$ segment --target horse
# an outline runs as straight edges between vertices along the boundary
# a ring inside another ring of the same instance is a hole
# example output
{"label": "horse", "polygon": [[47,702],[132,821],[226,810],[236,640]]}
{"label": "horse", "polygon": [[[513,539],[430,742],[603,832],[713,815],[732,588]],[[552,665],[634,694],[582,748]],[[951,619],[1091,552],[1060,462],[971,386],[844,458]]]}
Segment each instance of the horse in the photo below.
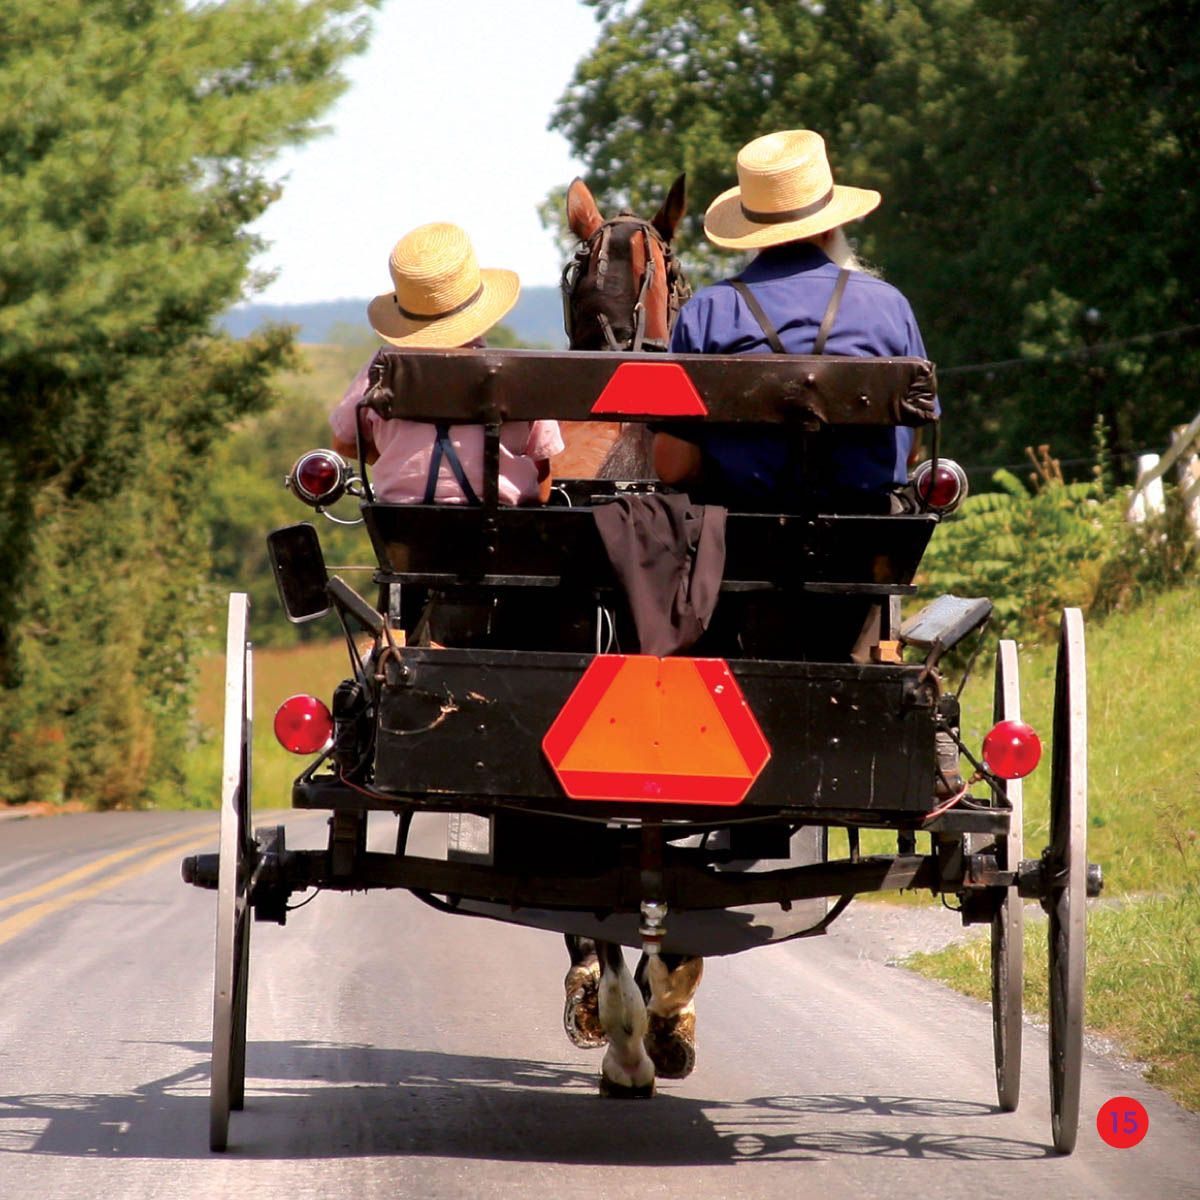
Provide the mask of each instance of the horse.
{"label": "horse", "polygon": [[[673,322],[691,292],[670,245],[685,209],[685,175],[677,176],[659,210],[648,222],[625,210],[605,221],[583,179],[575,178],[567,192],[567,218],[580,246],[561,274],[565,323],[570,349],[622,352],[666,351]],[[694,1069],[695,996],[703,971],[703,958],[688,955],[644,954],[634,975],[630,973],[620,944],[565,934],[571,964],[565,980],[564,1027],[572,1043],[585,1048],[608,1046],[601,1068],[600,1092],[613,1097],[652,1096],[656,1078],[684,1078]],[[650,435],[642,423],[564,422],[565,450],[551,465],[558,477],[632,479],[653,477]]]}
{"label": "horse", "polygon": [[[565,326],[570,349],[624,352],[666,351],[672,323],[691,292],[671,245],[686,204],[686,177],[681,173],[673,182],[660,208],[648,222],[625,209],[606,221],[584,181],[577,177],[568,188],[566,210],[569,227],[580,244],[563,269],[561,283]],[[551,464],[557,477],[627,479],[652,477],[649,433],[641,423],[623,426],[614,422],[564,422],[563,435],[566,448]]]}

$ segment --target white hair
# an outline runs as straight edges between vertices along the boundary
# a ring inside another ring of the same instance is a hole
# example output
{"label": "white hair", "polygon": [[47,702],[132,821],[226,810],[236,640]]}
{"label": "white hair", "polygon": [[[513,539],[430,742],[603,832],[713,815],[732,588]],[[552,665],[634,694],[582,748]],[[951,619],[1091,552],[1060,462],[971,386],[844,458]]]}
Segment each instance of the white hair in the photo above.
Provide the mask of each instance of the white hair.
{"label": "white hair", "polygon": [[816,245],[839,267],[872,275],[879,276],[878,270],[863,262],[858,258],[845,233],[843,227],[840,226],[817,235],[810,239]]}

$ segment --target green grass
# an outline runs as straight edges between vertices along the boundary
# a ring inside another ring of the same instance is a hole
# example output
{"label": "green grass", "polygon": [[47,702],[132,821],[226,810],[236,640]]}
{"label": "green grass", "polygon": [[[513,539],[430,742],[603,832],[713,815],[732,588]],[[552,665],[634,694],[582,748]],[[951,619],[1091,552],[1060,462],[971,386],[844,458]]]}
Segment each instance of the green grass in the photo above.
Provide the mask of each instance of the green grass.
{"label": "green grass", "polygon": [[[1098,906],[1088,913],[1085,1013],[1086,1028],[1114,1040],[1131,1056],[1150,1065],[1146,1077],[1192,1110],[1200,1110],[1200,894],[1193,885],[1172,896],[1134,899],[1115,907]],[[990,1000],[988,937],[983,936],[936,953],[912,956],[904,965],[981,1000]],[[1045,920],[1032,920],[1026,911],[1024,1002],[1026,1012],[1045,1021],[1048,1011],[1048,957]]]}
{"label": "green grass", "polygon": [[[308,756],[296,756],[282,749],[274,737],[272,722],[275,711],[287,697],[299,692],[310,692],[328,702],[335,685],[350,673],[346,645],[341,640],[290,647],[255,650],[253,659],[254,689],[253,807],[264,809],[290,806],[292,781],[309,762]],[[189,807],[220,807],[221,733],[224,696],[224,656],[214,655],[202,661],[195,714],[199,741],[186,766],[187,787],[184,802]]]}
{"label": "green grass", "polygon": [[[1086,1027],[1116,1041],[1131,1055],[1150,1064],[1148,1077],[1188,1107],[1200,1110],[1200,890],[1200,767],[1194,750],[1200,743],[1200,708],[1190,695],[1194,638],[1200,630],[1200,593],[1192,590],[1168,593],[1135,610],[1118,613],[1087,629],[1089,716],[1089,790],[1088,859],[1101,864],[1105,878],[1104,901],[1088,914]],[[1044,760],[1025,785],[1024,858],[1037,857],[1048,838],[1050,737],[1055,648],[1021,648],[1022,716],[1044,735]],[[906,965],[981,999],[990,998],[987,937],[934,954],[916,956]],[[1044,921],[1029,921],[1026,928],[1025,1009],[1044,1018],[1047,1011],[1047,953]],[[963,732],[968,745],[978,746],[991,721],[989,683],[964,693]]]}
{"label": "green grass", "polygon": [[[1178,590],[1131,612],[1119,613],[1087,629],[1089,788],[1089,858],[1103,865],[1107,895],[1178,890],[1196,878],[1200,862],[1200,765],[1194,753],[1200,742],[1200,706],[1192,700],[1187,683],[1192,671],[1192,640],[1200,630],[1200,592]],[[1020,650],[1022,715],[1043,736],[1043,762],[1025,784],[1024,857],[1036,857],[1048,841],[1051,722],[1056,647],[1039,646]],[[970,683],[964,698],[962,730],[967,745],[978,748],[991,723],[991,679]]]}

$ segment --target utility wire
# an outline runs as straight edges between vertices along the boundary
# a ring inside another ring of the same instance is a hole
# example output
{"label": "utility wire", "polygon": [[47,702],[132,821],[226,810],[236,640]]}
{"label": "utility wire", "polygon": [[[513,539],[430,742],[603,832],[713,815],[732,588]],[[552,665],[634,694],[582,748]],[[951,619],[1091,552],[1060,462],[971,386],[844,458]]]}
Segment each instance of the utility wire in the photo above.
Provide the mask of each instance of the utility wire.
{"label": "utility wire", "polygon": [[[989,465],[961,468],[969,475],[991,474],[1003,470],[1012,472],[1031,469],[1031,461],[1027,459],[1020,463]],[[1095,457],[1088,457],[1064,459],[1055,457],[1055,461],[1061,466],[1095,465],[1096,461]],[[1108,460],[1127,459],[1136,459],[1147,453],[1157,453],[1157,451],[1140,450],[1106,454]]]}
{"label": "utility wire", "polygon": [[1176,337],[1200,331],[1200,324],[1193,324],[1160,331],[1154,331],[1071,350],[1055,352],[1035,357],[1025,357],[984,363],[938,368],[938,377],[1003,370],[1018,367],[1049,364],[1089,358],[1099,354],[1126,346],[1146,343],[1167,338]]}

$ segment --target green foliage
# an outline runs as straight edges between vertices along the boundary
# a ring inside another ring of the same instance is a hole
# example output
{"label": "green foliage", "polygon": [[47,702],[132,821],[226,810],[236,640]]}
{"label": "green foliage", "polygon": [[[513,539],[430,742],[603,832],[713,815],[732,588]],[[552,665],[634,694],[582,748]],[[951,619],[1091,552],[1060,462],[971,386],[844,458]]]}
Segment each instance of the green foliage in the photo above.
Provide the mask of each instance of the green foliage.
{"label": "green foliage", "polygon": [[[283,485],[292,464],[307,450],[330,445],[328,415],[359,368],[371,356],[377,343],[348,338],[344,345],[303,347],[297,368],[277,377],[279,400],[271,410],[244,421],[213,454],[209,482],[200,501],[197,517],[207,530],[212,567],[210,572],[211,628],[223,637],[226,596],[229,590],[247,591],[251,599],[254,643],[263,647],[329,637],[335,630],[332,619],[292,626],[283,617],[266,549],[266,534],[272,529],[308,520],[317,526],[327,563],[360,587],[368,587],[376,563],[363,527],[341,528],[303,505]],[[357,501],[347,497],[336,506],[335,515],[344,520],[358,519]],[[347,575],[346,565],[370,568]]]}
{"label": "green foliage", "polygon": [[993,478],[998,490],[969,496],[958,513],[938,526],[922,564],[919,582],[926,599],[944,592],[990,598],[995,606],[995,621],[1002,635],[1020,640],[1044,640],[1057,629],[1059,612],[1068,605],[1098,617],[1194,579],[1197,562],[1196,534],[1187,522],[1177,490],[1168,489],[1165,513],[1138,525],[1126,521],[1128,497],[1124,490],[1106,495],[1102,482],[1108,469],[1101,462],[1092,483],[1067,483],[1043,446],[1028,487],[1009,471],[998,471]]}
{"label": "green foliage", "polygon": [[1005,0],[896,0],[884,5],[842,0],[810,5],[772,0],[713,0],[685,6],[665,0],[590,0],[604,26],[594,51],[580,63],[551,123],[567,136],[602,204],[631,199],[644,207],[680,168],[688,171],[691,210],[681,242],[696,280],[732,274],[741,263],[704,243],[701,214],[712,198],[735,182],[735,153],[747,140],[773,129],[809,127],[825,134],[837,179],[882,190],[884,204],[858,228],[861,251],[912,299],[931,357],[940,364],[949,453],[974,466],[1012,462],[1026,445],[1052,442],[1065,459],[1087,455],[1096,416],[1104,416],[1118,456],[1160,441],[1164,428],[1193,415],[1196,400],[1182,384],[1200,368],[1200,250],[1193,233],[1200,215],[1200,193],[1186,184],[1200,148],[1200,66],[1191,48],[1199,6],[1167,0],[1102,0],[1088,6]]}
{"label": "green foliage", "polygon": [[0,740],[13,747],[2,786],[3,800],[90,795],[104,804],[141,803],[178,783],[178,749],[187,735],[188,637],[207,570],[204,533],[196,517],[206,457],[231,423],[268,405],[271,375],[290,359],[290,334],[271,329],[241,343],[210,333],[214,319],[240,295],[259,243],[244,231],[278,193],[262,171],[272,153],[311,134],[313,121],[343,87],[335,68],[365,43],[364,0],[242,0],[193,6],[180,0],[66,0],[52,5],[10,0],[0,43],[0,357],[0,630]]}
{"label": "green foliage", "polygon": [[999,471],[993,479],[999,490],[969,496],[959,513],[939,526],[923,561],[921,583],[931,596],[943,592],[991,598],[995,606],[996,620],[1004,636],[1024,639],[1042,636],[1057,623],[1057,613],[1067,604],[1089,609],[1119,521],[1112,504],[1102,504],[1093,485],[1055,480],[1040,487],[1026,487],[1011,472]]}

